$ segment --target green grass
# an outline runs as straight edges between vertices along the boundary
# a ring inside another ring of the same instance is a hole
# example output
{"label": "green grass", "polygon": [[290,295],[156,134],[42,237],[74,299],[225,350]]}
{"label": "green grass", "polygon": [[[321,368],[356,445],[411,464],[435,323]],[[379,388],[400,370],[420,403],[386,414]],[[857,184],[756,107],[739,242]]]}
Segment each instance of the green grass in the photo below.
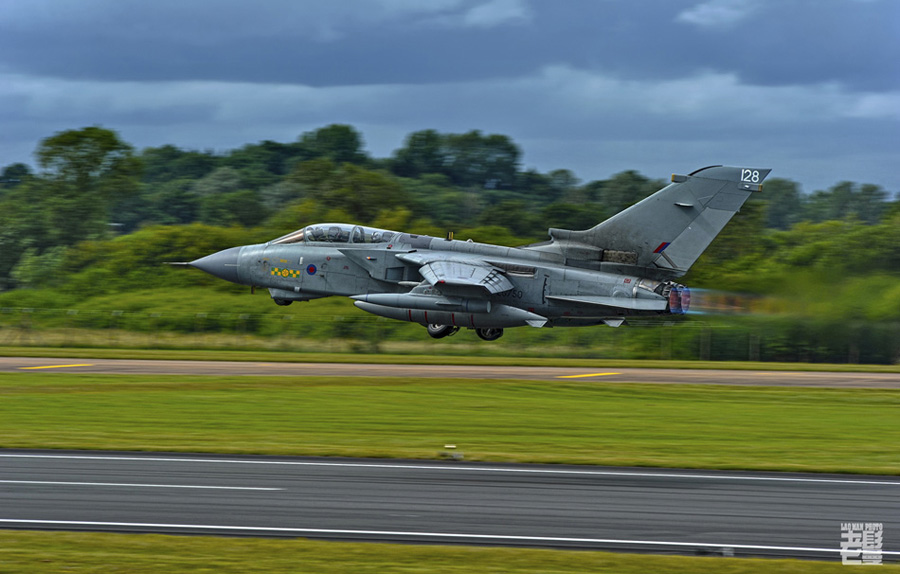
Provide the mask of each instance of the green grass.
{"label": "green grass", "polygon": [[900,391],[672,385],[613,384],[600,382],[541,382],[372,378],[345,380],[335,378],[122,376],[35,372],[0,374],[0,446],[10,448],[60,448],[415,458],[438,458],[446,443],[454,443],[467,459],[505,461],[738,469],[759,469],[900,474],[896,445],[900,443]]}
{"label": "green grass", "polygon": [[264,289],[251,296],[246,289],[210,278],[210,287],[179,287],[125,291],[106,295],[84,296],[85,290],[65,293],[43,290],[16,290],[0,294],[0,344],[54,347],[111,347],[145,349],[211,349],[404,354],[438,354],[462,356],[642,359],[759,359],[767,361],[895,364],[900,343],[900,324],[879,319],[870,322],[818,313],[814,318],[760,315],[661,317],[630,320],[625,328],[509,328],[500,340],[487,345],[468,331],[440,341],[431,340],[419,325],[376,317],[355,308],[347,298],[325,298],[284,308],[275,306]]}
{"label": "green grass", "polygon": [[627,368],[710,369],[742,370],[895,373],[900,372],[900,365],[880,365],[722,361],[595,359],[581,358],[477,356],[394,353],[382,354],[255,350],[245,351],[206,349],[202,350],[114,348],[100,348],[0,346],[0,356],[117,359],[185,360],[263,362],[327,362],[365,364],[396,364],[451,365],[573,367],[596,368],[614,367]]}
{"label": "green grass", "polygon": [[[72,572],[76,574],[99,573],[105,574],[179,572],[233,573],[312,572],[323,574],[414,573],[430,572],[451,573],[533,573],[558,574],[596,572],[623,574],[650,572],[676,574],[702,572],[730,574],[770,573],[798,574],[848,571],[839,562],[638,555],[580,551],[324,542],[303,540],[237,539],[192,536],[184,537],[142,534],[0,532],[0,571],[8,574]],[[900,565],[884,565],[877,572],[899,572]]]}

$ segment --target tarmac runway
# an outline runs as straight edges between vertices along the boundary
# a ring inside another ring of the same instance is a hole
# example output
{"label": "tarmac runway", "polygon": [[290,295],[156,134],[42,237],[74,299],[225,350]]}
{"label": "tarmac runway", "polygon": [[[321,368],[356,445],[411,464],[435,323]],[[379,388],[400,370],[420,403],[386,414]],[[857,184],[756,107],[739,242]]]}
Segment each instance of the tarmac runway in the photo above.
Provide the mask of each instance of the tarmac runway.
{"label": "tarmac runway", "polygon": [[486,464],[482,463],[136,453],[0,450],[0,528],[322,538],[326,539],[604,549],[638,552],[775,556],[840,559],[842,523],[882,523],[885,561],[900,561],[900,477],[646,469],[579,466]]}
{"label": "tarmac runway", "polygon": [[53,372],[160,375],[271,376],[322,376],[347,378],[366,377],[398,377],[537,380],[548,381],[591,381],[700,384],[900,389],[900,373],[755,371],[681,369],[595,368],[435,365],[309,363],[274,363],[206,361],[75,359],[0,357],[0,372]]}

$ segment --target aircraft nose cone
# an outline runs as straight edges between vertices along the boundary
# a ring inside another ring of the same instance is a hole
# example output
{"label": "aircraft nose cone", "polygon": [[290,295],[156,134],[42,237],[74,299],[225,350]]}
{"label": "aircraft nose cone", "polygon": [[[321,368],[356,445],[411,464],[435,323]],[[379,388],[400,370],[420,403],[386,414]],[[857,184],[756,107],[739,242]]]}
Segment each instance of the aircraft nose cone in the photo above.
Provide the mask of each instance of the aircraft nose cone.
{"label": "aircraft nose cone", "polygon": [[236,283],[240,283],[238,275],[238,270],[239,258],[241,247],[232,247],[190,262],[189,265],[224,280]]}

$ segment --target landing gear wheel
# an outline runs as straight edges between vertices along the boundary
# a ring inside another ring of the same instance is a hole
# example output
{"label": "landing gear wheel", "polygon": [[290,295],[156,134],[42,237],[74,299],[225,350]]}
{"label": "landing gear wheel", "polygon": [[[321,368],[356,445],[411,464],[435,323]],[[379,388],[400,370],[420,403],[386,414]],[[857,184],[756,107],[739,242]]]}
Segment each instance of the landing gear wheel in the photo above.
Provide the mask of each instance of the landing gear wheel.
{"label": "landing gear wheel", "polygon": [[488,341],[493,341],[499,339],[503,334],[503,329],[499,328],[479,328],[475,329],[477,336],[483,340]]}
{"label": "landing gear wheel", "polygon": [[430,324],[426,326],[428,334],[433,338],[438,339],[453,335],[459,330],[459,328],[451,325],[446,325]]}
{"label": "landing gear wheel", "polygon": [[286,306],[290,305],[293,301],[284,299],[276,298],[273,299],[273,300],[277,306]]}

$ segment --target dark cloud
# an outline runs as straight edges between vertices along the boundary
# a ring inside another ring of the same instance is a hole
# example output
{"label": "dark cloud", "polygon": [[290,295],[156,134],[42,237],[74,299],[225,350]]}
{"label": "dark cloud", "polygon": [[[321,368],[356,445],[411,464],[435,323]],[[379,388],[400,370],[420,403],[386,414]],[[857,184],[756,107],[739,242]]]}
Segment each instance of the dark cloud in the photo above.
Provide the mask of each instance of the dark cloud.
{"label": "dark cloud", "polygon": [[290,141],[303,132],[338,121],[360,127],[373,154],[386,157],[412,131],[428,128],[457,132],[473,129],[510,135],[524,148],[526,164],[543,169],[570,168],[586,180],[604,177],[622,169],[645,169],[655,177],[709,163],[752,161],[784,169],[782,177],[798,176],[812,187],[824,187],[842,179],[876,182],[900,190],[900,181],[888,158],[900,155],[900,33],[900,1],[876,0],[442,0],[242,1],[144,0],[32,0],[0,5],[0,165],[26,160],[40,139],[60,130],[98,124],[117,129],[137,147],[170,143],[184,147],[226,149],[262,139]]}
{"label": "dark cloud", "polygon": [[[898,71],[900,4],[892,1],[830,0],[723,0],[680,2],[669,0],[535,2],[532,7],[518,0],[504,2],[528,11],[527,16],[472,26],[465,16],[479,6],[473,1],[435,2],[433,10],[413,9],[411,2],[340,2],[345,8],[323,9],[321,2],[133,2],[107,0],[84,3],[78,14],[36,15],[37,11],[62,4],[37,1],[0,14],[0,67],[15,72],[76,79],[115,80],[200,80],[299,83],[316,86],[385,83],[427,83],[517,76],[550,64],[565,64],[635,78],[686,76],[704,70],[735,72],[748,82],[772,85],[838,82],[861,89],[886,89],[900,86]],[[719,3],[725,8],[702,10],[702,6]],[[731,18],[709,16],[725,11]]]}

